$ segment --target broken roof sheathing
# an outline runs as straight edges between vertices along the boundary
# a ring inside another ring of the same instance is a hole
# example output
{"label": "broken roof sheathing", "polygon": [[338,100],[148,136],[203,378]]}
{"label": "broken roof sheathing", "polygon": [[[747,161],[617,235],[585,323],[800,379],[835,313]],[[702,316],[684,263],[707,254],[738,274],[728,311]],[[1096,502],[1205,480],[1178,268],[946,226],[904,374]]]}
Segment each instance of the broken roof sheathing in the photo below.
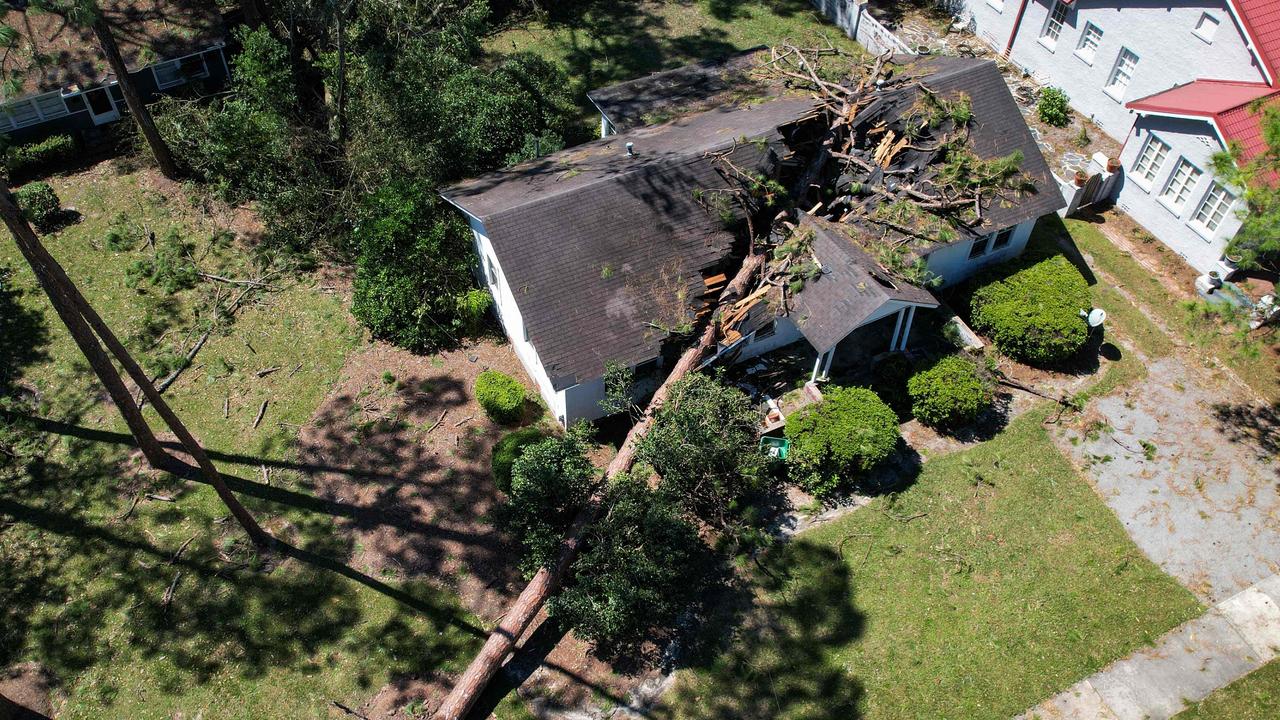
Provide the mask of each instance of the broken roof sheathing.
{"label": "broken roof sheathing", "polygon": [[[665,334],[661,329],[692,321],[696,297],[706,291],[701,271],[717,266],[729,256],[735,239],[718,214],[698,203],[694,192],[729,186],[707,153],[732,147],[742,138],[758,141],[738,144],[734,162],[767,174],[776,162],[779,128],[813,111],[811,99],[785,98],[731,111],[708,111],[661,126],[648,127],[589,143],[446,188],[441,195],[482,224],[524,320],[527,332],[556,391],[601,376],[606,360],[634,364],[658,357]],[[635,156],[626,155],[625,143],[634,142]]]}

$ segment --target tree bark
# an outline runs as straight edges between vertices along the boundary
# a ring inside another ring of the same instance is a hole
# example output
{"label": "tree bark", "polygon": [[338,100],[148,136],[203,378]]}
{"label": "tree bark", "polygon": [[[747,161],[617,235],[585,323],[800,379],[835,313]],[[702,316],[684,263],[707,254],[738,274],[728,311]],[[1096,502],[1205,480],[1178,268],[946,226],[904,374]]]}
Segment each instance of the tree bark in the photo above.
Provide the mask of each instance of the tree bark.
{"label": "tree bark", "polygon": [[132,397],[128,389],[85,320],[75,308],[75,303],[56,280],[45,259],[34,249],[40,242],[26,220],[22,217],[6,185],[0,182],[0,216],[12,234],[21,253],[28,263],[55,310],[123,417],[140,450],[153,467],[162,467],[171,459],[161,446]]}
{"label": "tree bark", "polygon": [[[436,720],[462,720],[467,714],[548,599],[560,585],[577,555],[587,527],[598,518],[603,506],[603,486],[591,498],[575,519],[553,565],[541,568],[507,611],[478,654],[457,681],[434,716]],[[713,314],[697,343],[683,353],[651,400],[643,416],[631,429],[605,474],[606,481],[630,469],[634,462],[638,441],[649,431],[657,412],[666,401],[674,384],[698,366],[703,356],[715,344],[717,329]],[[719,304],[723,305],[743,295],[748,284],[765,262],[763,254],[748,257],[720,298]]]}
{"label": "tree bark", "polygon": [[151,150],[161,172],[169,179],[178,179],[181,175],[170,150],[156,127],[153,119],[131,78],[127,67],[122,57],[110,27],[99,9],[95,8],[97,12],[91,27],[124,95],[128,107],[140,131]]}
{"label": "tree bark", "polygon": [[201,473],[256,545],[265,548],[272,540],[230,490],[203,449],[163,398],[144,371],[79,291],[60,265],[47,251],[18,211],[6,184],[0,181],[0,213],[24,256],[32,267],[58,313],[120,410],[151,465],[157,469],[174,470],[176,461],[163,451],[113,365],[94,336],[95,331],[195,461]]}

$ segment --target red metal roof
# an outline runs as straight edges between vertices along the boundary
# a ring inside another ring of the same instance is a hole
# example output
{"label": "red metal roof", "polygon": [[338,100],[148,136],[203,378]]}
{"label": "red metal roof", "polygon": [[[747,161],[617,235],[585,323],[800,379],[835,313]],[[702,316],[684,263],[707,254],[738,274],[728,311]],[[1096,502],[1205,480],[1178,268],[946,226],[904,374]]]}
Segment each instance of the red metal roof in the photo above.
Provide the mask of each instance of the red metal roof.
{"label": "red metal roof", "polygon": [[1280,66],[1280,3],[1276,0],[1232,0],[1240,19],[1253,42],[1270,79],[1273,84],[1277,82]]}
{"label": "red metal roof", "polygon": [[1261,83],[1199,79],[1156,94],[1127,103],[1126,107],[1135,111],[1166,115],[1200,117],[1210,120],[1217,129],[1224,143],[1237,142],[1243,147],[1245,161],[1250,159],[1266,148],[1257,114],[1250,109],[1254,101],[1265,98],[1267,104],[1280,100],[1280,91]]}

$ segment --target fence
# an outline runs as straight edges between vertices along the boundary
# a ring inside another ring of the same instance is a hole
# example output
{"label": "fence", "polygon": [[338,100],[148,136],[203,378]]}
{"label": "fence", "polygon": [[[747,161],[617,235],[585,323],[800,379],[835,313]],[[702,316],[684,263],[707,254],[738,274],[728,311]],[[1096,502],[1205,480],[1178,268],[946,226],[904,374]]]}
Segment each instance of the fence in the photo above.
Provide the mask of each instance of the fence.
{"label": "fence", "polygon": [[870,52],[878,55],[887,52],[914,54],[914,51],[891,31],[875,19],[865,10],[865,6],[854,0],[811,0],[814,5],[847,34]]}

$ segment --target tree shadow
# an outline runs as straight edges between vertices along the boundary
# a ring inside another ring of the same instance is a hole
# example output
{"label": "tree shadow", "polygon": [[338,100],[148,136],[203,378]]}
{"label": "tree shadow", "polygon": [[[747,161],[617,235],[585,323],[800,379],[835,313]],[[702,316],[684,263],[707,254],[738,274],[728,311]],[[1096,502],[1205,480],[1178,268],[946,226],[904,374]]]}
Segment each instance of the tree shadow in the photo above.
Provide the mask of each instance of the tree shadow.
{"label": "tree shadow", "polygon": [[763,558],[754,577],[759,590],[754,602],[744,610],[740,621],[720,628],[719,642],[689,664],[693,672],[668,695],[654,715],[698,720],[759,719],[811,720],[859,717],[863,685],[849,673],[837,656],[840,650],[862,636],[866,620],[853,603],[855,589],[849,567],[836,549],[798,539],[774,549]]}
{"label": "tree shadow", "polygon": [[1229,403],[1217,403],[1212,408],[1213,416],[1218,425],[1218,431],[1232,442],[1250,444],[1258,450],[1258,457],[1265,459],[1280,455],[1280,402],[1269,405],[1250,403],[1233,404]]}
{"label": "tree shadow", "polygon": [[43,314],[36,310],[25,307],[21,302],[24,291],[13,287],[11,268],[0,266],[0,397],[8,397],[13,393],[15,384],[21,379],[27,367],[47,359],[47,350],[50,340],[49,330]]}

